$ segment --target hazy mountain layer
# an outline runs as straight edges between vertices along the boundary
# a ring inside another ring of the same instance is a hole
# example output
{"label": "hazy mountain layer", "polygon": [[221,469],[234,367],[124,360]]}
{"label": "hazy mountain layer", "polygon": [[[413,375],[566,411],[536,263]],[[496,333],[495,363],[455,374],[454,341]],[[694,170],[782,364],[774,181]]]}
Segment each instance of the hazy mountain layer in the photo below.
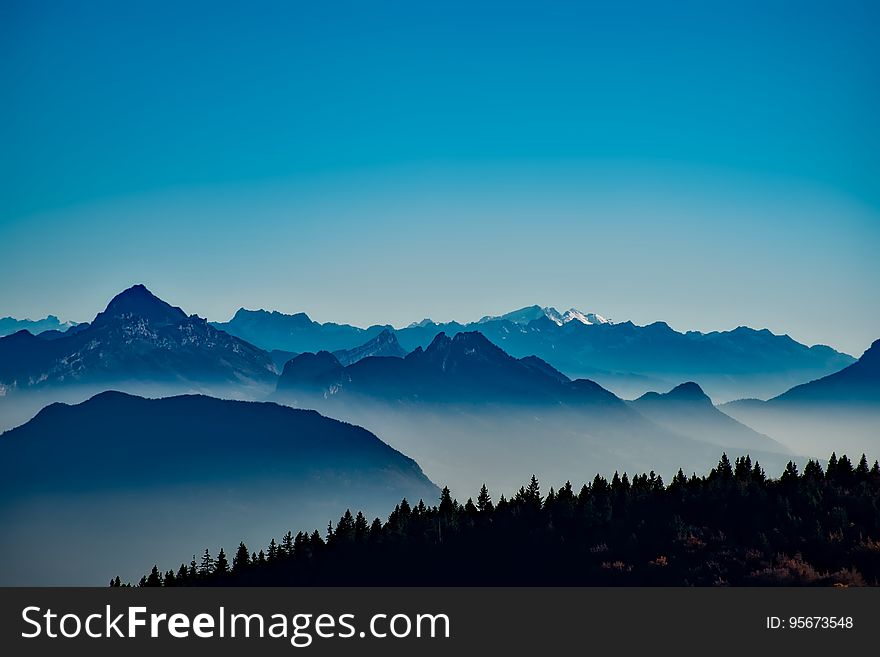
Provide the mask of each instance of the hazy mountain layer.
{"label": "hazy mountain layer", "polygon": [[785,464],[784,447],[743,427],[738,432],[729,425],[742,426],[708,405],[714,424],[727,430],[731,441],[684,435],[654,422],[599,385],[589,380],[570,380],[538,357],[513,358],[479,334],[472,332],[449,337],[442,333],[425,349],[418,348],[404,358],[368,357],[346,368],[329,352],[302,354],[287,363],[278,384],[277,398],[296,406],[317,408],[327,414],[365,426],[419,461],[433,480],[463,491],[488,482],[501,492],[533,473],[552,480],[580,480],[621,466],[636,471],[653,468],[670,477],[680,466],[689,471],[707,467],[717,457],[719,442],[733,453],[747,452],[769,465]]}
{"label": "hazy mountain layer", "polygon": [[796,387],[766,402],[754,399],[739,400],[721,406],[724,412],[753,427],[774,437],[802,453],[822,454],[832,448],[840,452],[876,454],[880,449],[880,340],[873,343],[857,362],[838,372]]}
{"label": "hazy mountain layer", "polygon": [[690,382],[677,386],[667,393],[649,392],[629,404],[643,415],[654,422],[683,436],[729,448],[735,447],[745,450],[771,451],[785,453],[789,451],[786,447],[769,437],[757,432],[727,415],[714,406],[709,398],[696,383]]}

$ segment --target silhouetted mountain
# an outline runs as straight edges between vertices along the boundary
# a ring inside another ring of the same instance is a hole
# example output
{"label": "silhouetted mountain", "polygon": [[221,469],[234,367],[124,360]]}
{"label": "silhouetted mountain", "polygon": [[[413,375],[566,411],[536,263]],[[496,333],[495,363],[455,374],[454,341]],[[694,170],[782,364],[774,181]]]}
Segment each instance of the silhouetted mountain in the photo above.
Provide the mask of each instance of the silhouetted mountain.
{"label": "silhouetted mountain", "polygon": [[279,372],[283,371],[284,365],[291,359],[298,355],[298,353],[284,350],[275,349],[268,353],[277,371]]}
{"label": "silhouetted mountain", "polygon": [[696,383],[686,382],[665,393],[650,392],[630,403],[632,407],[654,422],[684,436],[728,447],[784,453],[790,453],[786,447],[767,436],[759,433],[730,417],[715,407],[709,398]]}
{"label": "silhouetted mountain", "polygon": [[808,402],[812,404],[867,403],[880,404],[880,340],[876,340],[863,354],[858,361],[840,371],[817,380],[797,386],[769,401],[774,404],[795,402],[799,403]]}
{"label": "silhouetted mountain", "polygon": [[493,401],[528,404],[599,401],[612,404],[621,402],[613,394],[597,386],[588,390],[572,385],[571,381],[548,364],[535,357],[519,360],[510,356],[478,332],[458,333],[452,338],[441,332],[425,350],[417,348],[404,358],[366,357],[345,368],[334,355],[325,352],[303,354],[288,363],[278,382],[278,391],[300,388],[305,384],[319,387],[325,392],[335,395],[350,393],[386,399],[478,403]]}
{"label": "silhouetted mountain", "polygon": [[352,349],[377,336],[388,327],[376,326],[365,329],[343,324],[313,322],[304,312],[288,315],[274,311],[270,312],[263,310],[247,310],[241,307],[229,322],[212,322],[213,327],[226,331],[266,350],[280,350],[298,352],[315,352],[321,350],[330,351]]}
{"label": "silhouetted mountain", "polygon": [[[650,468],[701,467],[715,459],[720,439],[685,435],[655,423],[597,383],[584,379],[573,381],[537,357],[513,358],[478,332],[466,332],[450,337],[441,332],[425,350],[419,347],[404,358],[368,357],[345,367],[331,353],[302,354],[287,363],[278,383],[277,398],[292,405],[317,409],[368,428],[421,462],[431,477],[461,490],[485,482],[504,489],[530,472],[553,478],[575,478],[586,470],[622,465],[635,470],[650,462]],[[767,464],[781,465],[774,442],[755,434],[756,453]],[[739,434],[723,422],[725,417],[706,401],[716,427],[724,426],[735,439],[731,451],[747,441],[745,426]]]}
{"label": "silhouetted mountain", "polygon": [[835,373],[796,387],[766,402],[754,399],[738,400],[721,406],[724,412],[800,450],[818,453],[830,444],[839,449],[868,451],[877,450],[880,439],[880,339],[869,347],[857,362]]}
{"label": "silhouetted mountain", "polygon": [[334,356],[344,365],[350,365],[369,356],[396,357],[400,358],[405,357],[407,352],[400,345],[393,330],[385,328],[379,335],[356,348],[345,350],[338,350],[333,352]]}
{"label": "silhouetted mountain", "polygon": [[322,391],[339,385],[345,378],[345,369],[334,355],[326,351],[321,351],[316,354],[310,353],[299,354],[286,363],[278,384],[280,388],[303,388]]}
{"label": "silhouetted mountain", "polygon": [[[382,512],[401,497],[432,499],[439,493],[414,461],[388,446],[367,430],[310,412],[267,403],[230,401],[201,396],[183,396],[152,400],[109,391],[78,405],[52,404],[24,425],[0,435],[0,521],[8,538],[0,549],[0,584],[18,581],[32,568],[41,572],[55,542],[39,534],[45,527],[63,539],[67,554],[80,556],[68,560],[66,572],[52,583],[98,583],[88,561],[111,544],[119,546],[124,567],[131,569],[139,560],[127,560],[149,539],[175,560],[189,559],[187,534],[206,532],[208,537],[238,537],[242,522],[246,532],[276,531],[296,518],[317,528],[325,523],[327,510],[367,504],[373,512]],[[76,520],[71,530],[62,513]]]}
{"label": "silhouetted mountain", "polygon": [[69,337],[78,333],[86,329],[90,326],[90,323],[86,322],[84,323],[80,323],[63,330],[47,330],[37,333],[36,336],[45,340],[53,340],[64,337]]}
{"label": "silhouetted mountain", "polygon": [[49,314],[46,318],[38,320],[31,320],[27,319],[21,320],[10,317],[4,317],[0,318],[0,337],[7,336],[22,330],[27,330],[35,335],[47,331],[53,331],[64,332],[78,324],[74,322],[61,322],[58,317]]}
{"label": "silhouetted mountain", "polygon": [[45,340],[19,333],[0,339],[0,384],[6,391],[47,386],[124,381],[219,382],[239,384],[268,383],[274,380],[276,371],[268,354],[246,342],[214,328],[197,316],[190,316],[154,296],[143,285],[137,285],[116,296],[91,324],[80,330],[72,330],[61,336]]}
{"label": "silhouetted mountain", "polygon": [[[466,325],[458,322],[438,323],[425,319],[394,332],[404,351],[428,347],[439,333],[454,334],[477,330],[514,357],[537,356],[571,377],[586,377],[628,398],[684,380],[695,380],[714,399],[721,401],[747,396],[771,397],[800,383],[838,371],[855,361],[852,357],[821,345],[808,347],[785,335],[743,327],[728,331],[704,333],[693,331],[679,333],[661,321],[641,327],[630,322],[614,323],[599,315],[571,309],[562,313],[553,308],[534,305],[499,316],[488,316]],[[281,349],[303,352],[351,350],[378,335],[388,327],[374,326],[364,329],[342,324],[319,324],[303,314],[285,315],[275,312],[240,310],[229,323],[214,325],[266,349]]]}

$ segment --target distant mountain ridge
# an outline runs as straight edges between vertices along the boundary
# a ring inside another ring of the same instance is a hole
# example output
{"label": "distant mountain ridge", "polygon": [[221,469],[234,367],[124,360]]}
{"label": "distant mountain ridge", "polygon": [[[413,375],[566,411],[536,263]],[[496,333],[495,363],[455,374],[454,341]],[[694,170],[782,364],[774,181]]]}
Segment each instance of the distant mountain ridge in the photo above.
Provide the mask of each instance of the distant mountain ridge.
{"label": "distant mountain ridge", "polygon": [[299,353],[320,350],[335,351],[355,348],[367,341],[378,336],[387,326],[372,326],[366,329],[345,324],[321,323],[313,321],[304,313],[289,315],[275,311],[251,310],[240,308],[229,322],[211,322],[211,325],[247,341],[268,351],[275,349]]}
{"label": "distant mountain ridge", "polygon": [[334,355],[342,365],[350,365],[364,358],[374,356],[403,358],[408,354],[400,345],[394,332],[389,329],[384,329],[379,335],[360,346],[352,349],[334,351]]}
{"label": "distant mountain ridge", "polygon": [[22,319],[18,319],[11,317],[4,317],[0,318],[0,337],[7,336],[22,330],[26,330],[35,335],[47,331],[54,331],[63,332],[73,327],[77,326],[77,323],[68,321],[62,322],[56,315],[48,315],[46,318],[38,320]]}
{"label": "distant mountain ridge", "polygon": [[286,315],[275,312],[239,310],[230,322],[213,325],[267,349],[280,349],[298,353],[351,350],[391,329],[405,352],[427,347],[440,332],[449,335],[477,330],[514,357],[537,356],[572,378],[587,377],[625,397],[633,398],[652,390],[668,388],[684,380],[696,381],[717,402],[749,396],[765,398],[775,396],[795,385],[838,371],[856,360],[825,345],[805,346],[787,336],[741,326],[729,331],[680,333],[662,321],[640,327],[628,321],[617,324],[595,313],[585,313],[572,309],[563,314],[553,308],[535,305],[497,316],[486,316],[472,323],[422,321],[397,330],[380,324],[365,329],[343,324],[313,322],[306,314]]}

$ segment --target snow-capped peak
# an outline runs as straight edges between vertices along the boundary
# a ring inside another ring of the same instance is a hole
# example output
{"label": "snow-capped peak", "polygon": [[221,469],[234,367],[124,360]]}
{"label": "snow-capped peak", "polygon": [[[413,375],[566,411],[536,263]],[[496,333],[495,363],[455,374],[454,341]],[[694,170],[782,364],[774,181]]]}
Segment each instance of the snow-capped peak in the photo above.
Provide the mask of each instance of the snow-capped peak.
{"label": "snow-capped peak", "polygon": [[558,325],[562,326],[564,322],[563,315],[558,312],[555,308],[551,307],[543,307],[543,312],[546,317]]}
{"label": "snow-capped peak", "polygon": [[590,325],[597,324],[606,324],[611,322],[602,316],[594,313],[584,313],[574,308],[570,308],[563,316],[563,322],[566,323],[570,321],[578,321],[584,324]]}
{"label": "snow-capped peak", "polygon": [[572,307],[564,313],[560,313],[555,308],[547,307],[543,309],[546,317],[555,323],[560,326],[572,321],[577,321],[586,325],[607,324],[613,323],[604,317],[595,313],[584,313]]}

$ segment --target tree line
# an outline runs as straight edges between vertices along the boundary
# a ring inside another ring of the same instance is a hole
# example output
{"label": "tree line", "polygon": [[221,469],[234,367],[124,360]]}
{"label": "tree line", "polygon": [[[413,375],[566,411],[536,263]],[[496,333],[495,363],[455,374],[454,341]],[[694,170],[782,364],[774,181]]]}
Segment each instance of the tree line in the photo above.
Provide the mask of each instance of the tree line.
{"label": "tree line", "polygon": [[[876,460],[871,468],[864,454],[855,466],[846,456],[831,455],[826,467],[811,459],[801,473],[791,461],[778,478],[768,478],[759,464],[746,455],[731,462],[724,453],[716,467],[703,477],[679,471],[668,485],[653,472],[631,477],[615,473],[610,481],[599,475],[576,491],[569,482],[544,494],[536,477],[509,499],[502,495],[496,502],[486,486],[462,505],[444,488],[436,505],[401,501],[384,522],[347,511],[324,531],[289,533],[254,552],[241,542],[230,560],[222,547],[214,558],[207,548],[200,558],[163,573],[156,565],[137,585],[141,586],[465,585],[877,585],[880,580],[880,466]],[[128,586],[115,577],[110,586]]]}

